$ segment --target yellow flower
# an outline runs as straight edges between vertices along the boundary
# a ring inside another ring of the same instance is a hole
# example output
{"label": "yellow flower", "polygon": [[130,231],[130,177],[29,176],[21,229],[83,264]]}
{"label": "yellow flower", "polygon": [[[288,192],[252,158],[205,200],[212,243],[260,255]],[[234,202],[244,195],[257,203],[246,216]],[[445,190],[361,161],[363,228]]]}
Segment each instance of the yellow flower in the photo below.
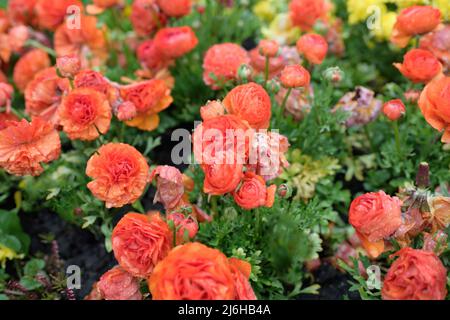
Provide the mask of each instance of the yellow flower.
{"label": "yellow flower", "polygon": [[281,45],[289,44],[293,43],[299,39],[300,35],[300,29],[293,26],[289,17],[289,14],[285,13],[277,14],[269,26],[262,29],[262,33],[265,38],[275,40]]}
{"label": "yellow flower", "polygon": [[434,0],[433,5],[441,10],[442,15],[445,21],[446,20],[450,20],[450,1],[448,0]]}
{"label": "yellow flower", "polygon": [[374,6],[378,6],[382,13],[386,11],[386,7],[383,0],[347,0],[347,8],[349,15],[349,20],[348,18],[350,24],[355,24],[359,22],[363,21],[373,14],[373,10],[369,10]]}
{"label": "yellow flower", "polygon": [[374,34],[377,39],[382,40],[386,40],[390,38],[392,31],[397,19],[397,14],[394,12],[387,12],[383,14],[382,13],[380,23],[380,27],[372,30],[372,34]]}
{"label": "yellow flower", "polygon": [[263,0],[265,1],[261,1],[254,5],[253,10],[254,14],[260,18],[262,20],[269,22],[273,20],[276,14],[275,6],[271,3],[273,1],[267,0]]}
{"label": "yellow flower", "polygon": [[424,5],[429,4],[430,1],[428,0],[397,0],[393,1],[390,2],[393,2],[401,9],[409,7],[415,5]]}
{"label": "yellow flower", "polygon": [[5,268],[6,261],[8,260],[19,259],[23,257],[23,255],[17,253],[11,249],[1,244],[0,245],[0,264],[2,268]]}

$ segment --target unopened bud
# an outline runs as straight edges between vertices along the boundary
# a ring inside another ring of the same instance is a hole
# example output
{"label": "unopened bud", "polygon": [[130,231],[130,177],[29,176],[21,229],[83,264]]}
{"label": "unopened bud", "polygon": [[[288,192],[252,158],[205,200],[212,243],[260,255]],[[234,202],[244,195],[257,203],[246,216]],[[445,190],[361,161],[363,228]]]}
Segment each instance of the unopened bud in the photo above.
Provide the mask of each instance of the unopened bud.
{"label": "unopened bud", "polygon": [[58,71],[61,76],[65,78],[72,78],[79,72],[81,67],[81,63],[79,57],[76,55],[65,55],[67,56],[62,56],[58,58],[57,59],[57,63],[56,63]]}
{"label": "unopened bud", "polygon": [[243,81],[247,81],[250,77],[252,73],[252,69],[249,65],[245,64],[242,64],[239,68],[237,74],[239,80]]}
{"label": "unopened bud", "polygon": [[280,197],[283,198],[288,198],[291,194],[291,188],[286,184],[281,184],[278,188],[277,192]]}
{"label": "unopened bud", "polygon": [[117,115],[116,113],[117,118],[121,121],[127,121],[132,119],[136,116],[137,112],[136,106],[132,102],[128,101],[126,101],[122,103],[117,107]]}
{"label": "unopened bud", "polygon": [[331,68],[327,68],[323,73],[324,78],[333,83],[338,83],[343,80],[344,75],[343,71],[338,67],[329,67]]}
{"label": "unopened bud", "polygon": [[259,53],[263,56],[265,57],[272,58],[277,56],[279,51],[279,47],[278,43],[274,40],[261,40],[258,46]]}
{"label": "unopened bud", "polygon": [[388,118],[392,121],[396,121],[397,120],[405,114],[406,110],[406,109],[403,103],[400,99],[395,99],[387,102],[383,105],[383,112],[386,116]]}

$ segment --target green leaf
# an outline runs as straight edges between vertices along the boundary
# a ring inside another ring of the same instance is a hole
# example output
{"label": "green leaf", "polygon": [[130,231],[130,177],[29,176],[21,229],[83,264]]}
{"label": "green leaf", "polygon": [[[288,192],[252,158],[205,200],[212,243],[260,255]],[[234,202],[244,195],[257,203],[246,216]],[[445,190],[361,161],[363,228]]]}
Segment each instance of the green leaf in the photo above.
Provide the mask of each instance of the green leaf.
{"label": "green leaf", "polygon": [[31,259],[31,260],[27,262],[24,268],[24,272],[26,276],[34,277],[35,275],[45,267],[45,261],[41,259]]}
{"label": "green leaf", "polygon": [[28,290],[34,290],[39,288],[43,286],[42,285],[40,282],[33,278],[28,276],[25,276],[21,278],[20,283],[23,286]]}

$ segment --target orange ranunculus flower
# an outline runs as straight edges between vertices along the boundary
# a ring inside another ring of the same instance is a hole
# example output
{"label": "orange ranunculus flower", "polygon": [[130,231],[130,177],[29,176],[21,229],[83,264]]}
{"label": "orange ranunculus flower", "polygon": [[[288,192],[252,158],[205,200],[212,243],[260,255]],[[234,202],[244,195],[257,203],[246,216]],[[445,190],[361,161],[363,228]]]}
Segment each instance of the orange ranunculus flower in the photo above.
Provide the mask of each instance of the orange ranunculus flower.
{"label": "orange ranunculus flower", "polygon": [[246,172],[242,181],[242,182],[236,191],[233,192],[233,196],[236,203],[241,207],[247,210],[253,209],[261,206],[272,207],[274,199],[276,188],[275,184],[267,188],[266,185],[265,180],[261,177],[252,172]]}
{"label": "orange ranunculus flower", "polygon": [[[249,52],[250,62],[251,67],[258,73],[265,73],[265,66],[266,60],[265,56],[261,55],[258,48],[254,48]],[[269,78],[273,78],[274,76],[278,74],[285,65],[284,59],[282,55],[278,55],[269,60]]]}
{"label": "orange ranunculus flower", "polygon": [[280,48],[279,47],[278,43],[274,40],[268,40],[264,39],[263,41],[262,39],[258,45],[258,49],[260,54],[266,57],[272,58],[277,56]]}
{"label": "orange ranunculus flower", "polygon": [[172,17],[181,17],[186,15],[190,13],[191,9],[191,0],[173,0],[169,1],[165,0],[157,0],[157,3],[160,8],[167,16]]}
{"label": "orange ranunculus flower", "polygon": [[173,99],[170,94],[170,89],[163,80],[157,79],[152,79],[147,81],[137,83],[122,87],[121,91],[122,99],[125,101],[130,101],[135,105],[137,112],[137,116],[131,120],[126,122],[127,125],[138,128],[142,130],[150,131],[156,129],[159,124],[159,118],[158,113],[170,106],[173,101]]}
{"label": "orange ranunculus flower", "polygon": [[200,108],[200,112],[202,120],[207,120],[221,116],[225,114],[225,108],[221,102],[216,100],[212,101],[208,101],[206,105]]}
{"label": "orange ranunculus flower", "polygon": [[0,167],[5,169],[8,173],[20,176],[28,175],[39,176],[43,171],[41,164],[51,162],[59,157],[61,149],[61,145],[59,135],[53,125],[39,118],[33,118],[31,122],[25,120],[6,122],[6,128],[0,131]]}
{"label": "orange ranunculus flower", "polygon": [[238,45],[231,43],[223,43],[214,45],[208,49],[205,55],[203,63],[203,79],[205,83],[213,89],[216,90],[221,88],[225,82],[236,79],[239,67],[243,64],[248,64],[250,61],[247,51]]}
{"label": "orange ranunculus flower", "polygon": [[73,14],[75,12],[72,10],[68,10],[73,6],[77,6],[79,10],[76,10],[81,13],[83,9],[83,3],[79,0],[61,0],[55,1],[41,0],[37,0],[37,3],[34,8],[36,14],[39,27],[43,29],[47,29],[53,31],[61,24],[63,23],[67,15]]}
{"label": "orange ranunculus flower", "polygon": [[165,25],[165,17],[159,13],[159,9],[156,3],[156,0],[134,0],[131,9],[131,17],[130,15],[131,22],[136,33],[140,36],[148,36],[152,34],[159,26]]}
{"label": "orange ranunculus flower", "polygon": [[90,88],[79,88],[71,91],[68,95],[63,98],[62,103],[58,111],[60,120],[59,124],[63,126],[63,131],[67,134],[70,139],[91,140],[98,138],[100,134],[105,134],[109,129],[112,116],[111,108],[107,99],[104,95]]}
{"label": "orange ranunculus flower", "polygon": [[168,66],[169,62],[165,56],[156,48],[154,39],[148,39],[140,44],[137,49],[136,53],[139,60],[142,63],[148,68],[152,70],[156,70],[161,69]]}
{"label": "orange ranunculus flower", "polygon": [[137,116],[137,111],[135,106],[132,102],[126,101],[120,104],[119,104],[115,113],[117,117],[120,121],[128,121],[132,119]]}
{"label": "orange ranunculus flower", "polygon": [[434,253],[407,247],[402,249],[394,255],[399,257],[390,267],[383,283],[382,292],[382,296],[383,300],[444,300],[447,294],[446,283],[447,285],[447,271],[438,257]]}
{"label": "orange ranunculus flower", "polygon": [[13,24],[18,24],[18,25],[22,24],[27,25],[35,23],[35,17],[34,8],[36,4],[37,0],[9,0],[7,10],[8,16],[10,20]]}
{"label": "orange ranunculus flower", "polygon": [[148,280],[149,289],[154,300],[230,300],[235,299],[236,295],[235,282],[227,257],[221,252],[215,249],[210,248],[200,243],[195,242],[179,246],[173,249],[164,260],[161,261],[156,267]]}
{"label": "orange ranunculus flower", "polygon": [[172,59],[180,57],[186,54],[194,49],[198,45],[198,40],[196,36],[191,27],[187,26],[180,27],[168,27],[160,29],[156,34],[154,38],[154,43],[155,47],[161,54],[167,58]]}
{"label": "orange ranunculus flower", "polygon": [[149,168],[145,158],[140,152],[133,147],[129,145],[121,143],[109,143],[100,147],[96,153],[92,155],[87,164],[86,174],[94,180],[87,185],[95,197],[106,202],[106,208],[118,207],[135,202],[143,193],[147,184],[149,175]]}
{"label": "orange ranunculus flower", "polygon": [[228,260],[230,264],[231,269],[235,283],[235,288],[236,294],[234,300],[257,300],[256,296],[250,284],[249,279],[251,272],[251,264],[246,261],[235,258],[229,258]]}
{"label": "orange ranunculus flower", "polygon": [[40,49],[33,49],[21,57],[16,64],[14,68],[13,75],[13,80],[20,92],[24,92],[27,85],[39,71],[44,69],[50,67],[51,63],[48,54],[44,51]]}
{"label": "orange ranunculus flower", "polygon": [[76,88],[91,88],[95,90],[108,96],[108,92],[110,88],[110,85],[101,73],[91,70],[83,70],[76,74],[74,80],[74,84]]}
{"label": "orange ranunculus flower", "polygon": [[293,24],[299,27],[303,30],[308,31],[312,29],[315,23],[319,20],[326,21],[329,8],[328,3],[324,0],[292,0],[289,5],[290,16]]}
{"label": "orange ranunculus flower", "polygon": [[37,73],[32,81],[28,85],[25,91],[25,110],[28,115],[34,116],[38,116],[53,124],[59,124],[59,118],[57,110],[61,103],[62,97],[69,89],[69,82],[67,79],[63,79],[58,76],[54,67],[49,67]]}
{"label": "orange ranunculus flower", "polygon": [[174,225],[176,229],[176,244],[179,245],[187,242],[195,237],[198,231],[198,224],[196,220],[191,216],[186,216],[182,213],[178,212],[174,212],[167,215],[167,221],[173,221]]}
{"label": "orange ranunculus flower", "polygon": [[299,53],[303,54],[308,61],[313,64],[321,64],[325,58],[328,50],[328,44],[326,40],[322,36],[318,34],[309,33],[304,35],[300,37],[296,44],[297,49]]}
{"label": "orange ranunculus flower", "polygon": [[440,73],[442,72],[442,66],[438,59],[429,51],[421,49],[413,49],[405,53],[403,63],[394,63],[394,65],[404,76],[410,80],[415,83],[427,83],[430,81]]}
{"label": "orange ranunculus flower", "polygon": [[252,133],[249,129],[248,123],[235,115],[228,114],[205,120],[195,128],[192,138],[193,142],[194,155],[197,162],[203,164],[223,163],[229,160],[228,162],[235,162],[244,163],[247,158],[252,137]]}
{"label": "orange ranunculus flower", "polygon": [[114,254],[121,267],[134,276],[142,278],[150,276],[159,262],[167,256],[172,247],[172,232],[167,224],[161,217],[159,213],[142,214],[136,213],[128,213],[120,220],[114,229],[111,238]]}
{"label": "orange ranunculus flower", "polygon": [[445,130],[441,140],[445,143],[450,143],[450,77],[441,76],[437,78],[426,85],[421,94],[418,103],[422,113],[424,116],[426,121],[434,128],[440,131]]}
{"label": "orange ranunculus flower", "polygon": [[202,166],[205,175],[204,182],[203,191],[208,194],[215,195],[222,195],[227,193],[232,192],[237,188],[243,176],[243,164],[235,162],[229,163],[219,163],[207,164]]}
{"label": "orange ranunculus flower", "polygon": [[399,228],[402,223],[401,202],[397,197],[391,197],[382,191],[375,193],[367,193],[356,198],[351,204],[349,212],[349,222],[354,227],[358,234],[364,247],[369,255],[374,258],[381,254],[384,249],[383,240],[393,234]]}
{"label": "orange ranunculus flower", "polygon": [[[82,67],[86,68],[99,65],[106,60],[108,55],[105,35],[106,27],[98,27],[98,22],[96,16],[86,16],[82,15],[80,18],[80,29],[73,29],[70,24],[62,23],[56,30],[54,36],[54,47],[58,56],[78,55],[81,60]],[[86,56],[93,56],[88,60]]]}
{"label": "orange ranunculus flower", "polygon": [[444,67],[444,72],[450,71],[450,25],[445,25],[445,26],[425,35],[421,37],[420,42],[420,48],[427,50],[431,52],[440,60]]}
{"label": "orange ranunculus flower", "polygon": [[165,165],[163,166],[157,166],[152,172],[150,176],[150,182],[155,178],[156,179],[157,189],[154,200],[154,202],[161,202],[166,210],[175,208],[180,201],[184,193],[183,175],[177,168],[170,166]]}
{"label": "orange ranunculus flower", "polygon": [[288,88],[308,87],[310,83],[310,72],[300,65],[291,65],[285,67],[280,74],[280,81],[283,87]]}
{"label": "orange ranunculus flower", "polygon": [[424,34],[434,30],[441,22],[441,14],[440,10],[431,6],[422,6],[416,5],[402,10],[399,14],[391,36],[391,41],[396,45],[402,48],[406,47],[411,37],[415,35]]}
{"label": "orange ranunculus flower", "polygon": [[81,62],[78,55],[72,54],[68,55],[64,55],[57,58],[56,65],[60,75],[65,78],[74,78],[75,75],[80,71],[81,67]]}
{"label": "orange ranunculus flower", "polygon": [[247,121],[250,126],[255,129],[266,129],[269,127],[271,115],[271,103],[269,95],[261,85],[251,82],[251,83],[240,85],[231,90],[227,95],[223,101],[225,108],[229,114],[233,114],[246,121]]}
{"label": "orange ranunculus flower", "polygon": [[98,282],[94,286],[94,290],[97,290],[101,298],[107,300],[142,300],[142,295],[140,291],[140,284],[138,279],[134,277],[129,273],[119,266],[116,266],[109,270],[101,276]]}
{"label": "orange ranunculus flower", "polygon": [[383,112],[386,116],[388,118],[392,121],[396,121],[397,120],[405,114],[406,110],[405,106],[402,101],[401,99],[394,99],[387,102],[383,105]]}

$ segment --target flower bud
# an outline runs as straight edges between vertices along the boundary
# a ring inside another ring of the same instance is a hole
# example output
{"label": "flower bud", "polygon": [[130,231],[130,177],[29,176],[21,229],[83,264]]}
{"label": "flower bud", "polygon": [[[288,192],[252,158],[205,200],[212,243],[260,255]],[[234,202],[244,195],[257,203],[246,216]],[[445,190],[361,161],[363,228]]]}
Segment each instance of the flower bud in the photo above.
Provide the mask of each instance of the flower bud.
{"label": "flower bud", "polygon": [[280,77],[280,81],[285,88],[308,87],[310,83],[310,74],[306,69],[299,65],[291,65],[285,67],[281,72]]}
{"label": "flower bud", "polygon": [[278,56],[279,46],[277,42],[273,40],[261,40],[258,46],[259,52],[262,55],[268,58],[272,58]]}
{"label": "flower bud", "polygon": [[394,99],[396,100],[391,100],[387,102],[383,105],[383,112],[391,121],[395,121],[397,120],[405,113],[406,109],[403,103],[400,99]]}
{"label": "flower bud", "polygon": [[127,121],[132,119],[136,116],[137,112],[136,106],[132,102],[128,101],[124,102],[118,106],[117,111],[117,118],[121,121]]}
{"label": "flower bud", "polygon": [[281,89],[279,81],[275,80],[276,79],[272,79],[267,82],[266,87],[268,92],[273,92],[271,93],[277,94],[280,90]]}
{"label": "flower bud", "polygon": [[327,80],[333,83],[338,83],[343,79],[344,75],[343,71],[338,67],[329,67],[331,68],[327,68],[323,73],[323,77]]}
{"label": "flower bud", "polygon": [[238,69],[237,75],[239,80],[240,80],[244,82],[248,81],[252,73],[252,68],[247,64],[242,64]]}
{"label": "flower bud", "polygon": [[286,184],[281,184],[278,188],[277,192],[280,197],[283,198],[288,198],[291,194],[291,188]]}
{"label": "flower bud", "polygon": [[67,56],[62,56],[58,58],[57,59],[57,68],[61,76],[65,78],[72,78],[79,72],[81,67],[81,63],[79,57],[76,55],[65,55]]}

